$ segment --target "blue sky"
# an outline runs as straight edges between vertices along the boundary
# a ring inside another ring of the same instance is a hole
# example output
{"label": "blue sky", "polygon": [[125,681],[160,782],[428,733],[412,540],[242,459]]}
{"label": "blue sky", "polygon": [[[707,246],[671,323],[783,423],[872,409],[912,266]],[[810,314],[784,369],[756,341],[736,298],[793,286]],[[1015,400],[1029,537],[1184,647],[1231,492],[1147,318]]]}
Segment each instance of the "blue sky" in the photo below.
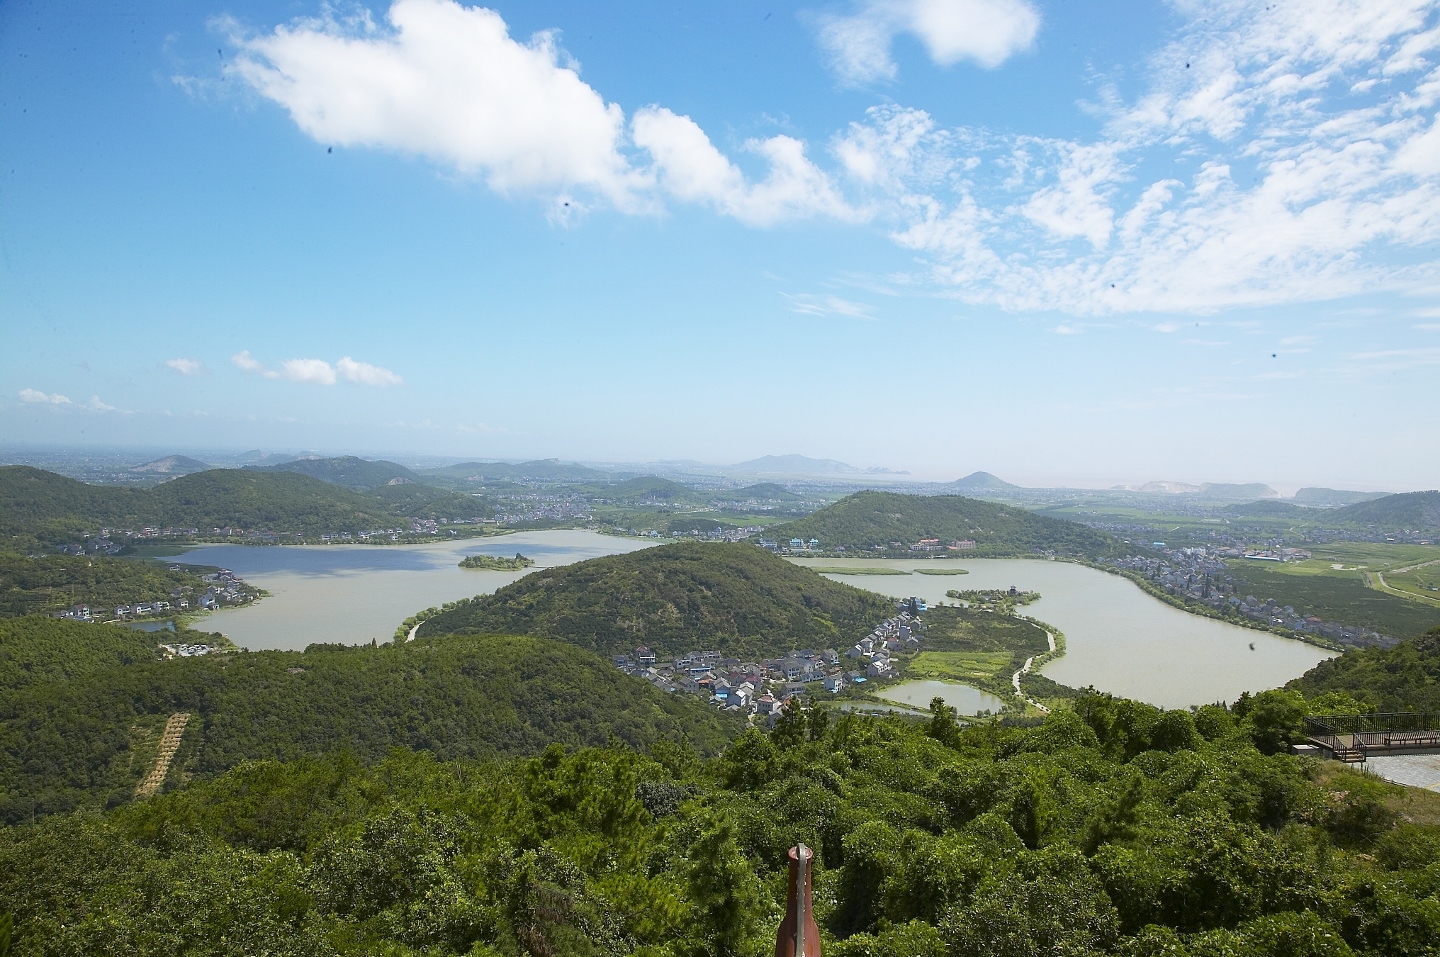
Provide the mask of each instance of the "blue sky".
{"label": "blue sky", "polygon": [[1440,4],[1413,0],[1128,3],[1094,0],[852,0],[801,5],[528,3],[484,8],[437,0],[375,4],[151,2],[131,6],[14,1],[0,6],[0,442],[247,448],[628,460],[693,458],[717,463],[792,451],[948,479],[981,468],[1027,484],[1105,484],[1163,479],[1403,489],[1440,485],[1440,127]]}

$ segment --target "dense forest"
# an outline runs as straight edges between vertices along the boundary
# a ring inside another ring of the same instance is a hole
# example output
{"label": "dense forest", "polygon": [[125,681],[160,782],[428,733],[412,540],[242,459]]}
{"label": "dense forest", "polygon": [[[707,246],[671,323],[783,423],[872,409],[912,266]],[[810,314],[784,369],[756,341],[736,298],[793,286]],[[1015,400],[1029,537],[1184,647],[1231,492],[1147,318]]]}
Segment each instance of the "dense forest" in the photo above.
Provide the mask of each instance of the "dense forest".
{"label": "dense forest", "polygon": [[846,647],[870,632],[881,620],[895,613],[893,603],[875,594],[831,581],[749,544],[678,543],[536,572],[487,596],[476,597],[426,621],[418,633],[424,637],[448,633],[530,634],[556,638],[605,655],[628,653],[645,644],[662,657],[708,649],[738,657],[769,657],[802,647]]}
{"label": "dense forest", "polygon": [[196,588],[203,592],[205,587],[196,570],[170,571],[166,565],[150,561],[94,556],[45,555],[32,557],[0,549],[0,618],[61,610],[81,603],[112,610],[117,605],[170,599],[174,589],[185,587]]}
{"label": "dense forest", "polygon": [[1389,649],[1374,647],[1358,649],[1323,662],[1286,686],[1310,696],[1328,693],[1343,693],[1365,702],[1369,710],[1388,712],[1413,710],[1440,713],[1440,628],[1435,628],[1418,638],[1403,642]]}
{"label": "dense forest", "polygon": [[329,483],[341,485],[354,489],[364,489],[387,485],[390,481],[412,482],[417,479],[416,473],[398,464],[383,460],[365,460],[352,455],[326,458],[308,457],[268,466],[247,466],[246,470],[272,472],[286,472],[306,475]]}
{"label": "dense forest", "polygon": [[888,549],[892,543],[900,543],[898,553],[909,554],[909,545],[926,538],[935,538],[946,544],[958,540],[972,540],[976,547],[963,553],[971,557],[1032,555],[1039,551],[1094,558],[1121,554],[1128,548],[1118,539],[1074,522],[1039,515],[1017,508],[960,496],[923,496],[874,491],[853,494],[808,516],[767,530],[767,536],[782,541],[792,538],[817,539],[825,549],[840,547],[870,551]]}
{"label": "dense forest", "polygon": [[466,636],[377,647],[313,646],[305,652],[257,652],[155,661],[153,633],[143,638],[120,628],[28,618],[4,624],[0,636],[0,783],[0,819],[8,822],[78,808],[126,802],[153,760],[153,733],[172,712],[193,712],[170,779],[213,775],[250,759],[310,756],[342,751],[368,763],[379,759],[395,746],[428,751],[443,759],[534,754],[553,742],[574,747],[618,742],[640,749],[664,738],[687,739],[701,751],[717,751],[735,730],[727,718],[693,698],[666,696],[644,682],[618,673],[608,662],[571,646],[538,638]]}
{"label": "dense forest", "polygon": [[137,955],[607,955],[757,957],[771,950],[783,902],[785,849],[802,840],[817,850],[815,906],[828,957],[1022,957],[1105,954],[1133,957],[1327,957],[1431,954],[1440,933],[1440,797],[1279,754],[1265,695],[1236,710],[1167,711],[1091,694],[1033,728],[960,727],[942,705],[923,723],[792,710],[769,733],[747,730],[718,759],[706,760],[682,744],[657,740],[646,752],[549,747],[538,757],[497,762],[394,751],[371,764],[346,755],[245,763],[225,774],[104,814],[59,815],[0,831],[0,907],[13,915],[14,955],[123,953]]}
{"label": "dense forest", "polygon": [[0,537],[18,549],[73,541],[104,526],[134,529],[147,525],[195,527],[206,533],[212,528],[226,526],[310,535],[391,527],[408,527],[408,517],[430,517],[415,510],[439,501],[438,517],[470,517],[491,515],[492,508],[482,500],[421,486],[395,486],[364,494],[300,474],[217,469],[188,475],[148,489],[93,486],[27,466],[0,466]]}

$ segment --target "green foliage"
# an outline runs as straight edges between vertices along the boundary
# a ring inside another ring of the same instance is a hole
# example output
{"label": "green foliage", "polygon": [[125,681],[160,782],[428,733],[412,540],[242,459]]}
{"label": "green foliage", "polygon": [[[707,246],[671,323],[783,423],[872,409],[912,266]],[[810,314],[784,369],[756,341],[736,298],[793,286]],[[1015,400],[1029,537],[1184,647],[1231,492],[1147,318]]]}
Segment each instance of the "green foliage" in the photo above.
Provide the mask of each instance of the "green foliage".
{"label": "green foliage", "polygon": [[1326,519],[1353,524],[1398,529],[1440,528],[1440,491],[1432,490],[1391,495],[1347,506],[1326,514]]}
{"label": "green foliage", "polygon": [[468,569],[499,570],[521,570],[534,565],[536,561],[518,553],[512,558],[482,554],[467,556],[460,561],[459,566]]}
{"label": "green foliage", "polygon": [[[153,762],[153,732],[172,712],[195,713],[172,767],[172,780],[213,775],[253,758],[296,758],[342,750],[370,762],[397,746],[429,751],[445,758],[536,753],[552,743],[598,746],[613,739],[641,749],[665,738],[686,739],[703,751],[717,751],[734,731],[733,722],[693,698],[664,695],[647,684],[621,674],[598,657],[563,644],[534,638],[468,636],[373,647],[313,646],[305,652],[265,652],[153,661],[134,637],[126,646],[118,628],[81,625],[59,630],[48,618],[7,623],[0,654],[8,654],[11,634],[22,633],[22,646],[32,649],[55,635],[74,645],[85,639],[95,648],[72,666],[58,647],[52,660],[35,670],[55,678],[63,660],[68,681],[20,679],[20,686],[0,693],[0,820],[15,821],[79,807],[123,803]],[[8,675],[25,668],[32,657],[6,661]],[[120,667],[101,667],[128,654],[133,663]]]}
{"label": "green foliage", "polygon": [[[121,626],[61,620],[44,616],[0,620],[0,695],[32,684],[67,680],[110,670],[123,665],[158,660],[159,635]],[[167,633],[166,637],[179,640],[180,636]]]}
{"label": "green foliage", "polygon": [[855,642],[893,612],[893,604],[880,596],[829,580],[748,544],[680,543],[576,563],[532,574],[487,596],[477,597],[423,623],[419,634],[427,636],[448,633],[530,634],[556,638],[609,656],[632,651],[645,644],[662,657],[709,648],[738,657],[778,654],[799,647],[838,647]]}
{"label": "green foliage", "polygon": [[175,588],[187,587],[203,591],[205,586],[194,570],[171,571],[164,565],[153,562],[118,558],[59,555],[27,556],[0,550],[0,618],[62,610],[77,604],[90,604],[97,610],[112,609],[118,605],[171,599]]}
{"label": "green foliage", "polygon": [[779,540],[816,538],[823,547],[869,550],[889,548],[893,542],[901,543],[900,551],[909,554],[908,546],[924,538],[937,538],[946,543],[955,540],[973,540],[977,548],[965,554],[975,557],[1031,555],[1038,551],[1053,551],[1059,554],[1092,557],[1119,555],[1125,546],[1117,539],[1074,522],[1034,514],[1021,509],[959,496],[921,496],[866,490],[855,494],[800,519],[774,527],[766,534]]}
{"label": "green foliage", "polygon": [[819,727],[801,710],[770,736],[752,728],[709,764],[677,744],[656,745],[650,758],[625,749],[548,749],[528,759],[438,758],[406,751],[254,762],[104,815],[62,815],[0,831],[0,898],[14,914],[16,953],[532,955],[755,956],[770,950],[784,899],[785,849],[799,839],[815,847],[816,916],[831,957],[988,955],[1417,956],[1432,953],[1440,928],[1440,828],[1375,816],[1351,834],[1337,827],[1349,804],[1386,806],[1393,789],[1339,768],[1312,782],[1299,759],[1257,752],[1244,725],[1218,706],[1193,715],[1091,694],[1034,728],[959,727],[941,703],[927,725],[847,715]]}
{"label": "green foliage", "polygon": [[1385,712],[1406,711],[1440,712],[1440,628],[1435,628],[1420,637],[1403,642],[1389,649],[1374,647],[1358,649],[1320,663],[1300,677],[1286,686],[1311,698],[1329,692],[1340,692],[1368,703],[1376,710]]}

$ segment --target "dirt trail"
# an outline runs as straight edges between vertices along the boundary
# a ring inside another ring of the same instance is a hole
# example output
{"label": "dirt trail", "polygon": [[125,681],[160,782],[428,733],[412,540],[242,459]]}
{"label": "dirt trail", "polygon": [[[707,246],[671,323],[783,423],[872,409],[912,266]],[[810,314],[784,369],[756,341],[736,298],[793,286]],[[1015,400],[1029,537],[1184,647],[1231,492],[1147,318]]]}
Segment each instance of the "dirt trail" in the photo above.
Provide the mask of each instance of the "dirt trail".
{"label": "dirt trail", "polygon": [[162,735],[155,765],[136,789],[136,796],[142,798],[149,797],[158,791],[166,778],[172,760],[179,747],[184,730],[190,717],[190,713],[175,713],[169,717]]}

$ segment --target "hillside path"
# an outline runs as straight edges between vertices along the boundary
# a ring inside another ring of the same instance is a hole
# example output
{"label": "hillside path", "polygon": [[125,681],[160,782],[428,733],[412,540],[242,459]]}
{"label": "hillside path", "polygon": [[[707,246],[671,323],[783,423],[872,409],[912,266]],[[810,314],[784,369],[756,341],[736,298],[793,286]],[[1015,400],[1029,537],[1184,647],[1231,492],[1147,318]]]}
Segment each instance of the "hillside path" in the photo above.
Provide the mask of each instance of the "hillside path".
{"label": "hillside path", "polygon": [[165,780],[172,760],[178,749],[185,728],[190,717],[190,713],[174,713],[169,717],[162,735],[155,765],[138,786],[136,792],[136,797],[145,798],[151,796],[157,792]]}
{"label": "hillside path", "polygon": [[[1012,683],[1016,696],[1043,713],[1048,714],[1050,709],[1034,700],[1024,695],[1021,689],[1021,680],[1023,676],[1031,671],[1036,656],[1032,656],[1026,660],[1023,666],[1012,675]],[[1056,643],[1052,633],[1047,630],[1045,631],[1050,652],[1053,653],[1056,649]]]}

